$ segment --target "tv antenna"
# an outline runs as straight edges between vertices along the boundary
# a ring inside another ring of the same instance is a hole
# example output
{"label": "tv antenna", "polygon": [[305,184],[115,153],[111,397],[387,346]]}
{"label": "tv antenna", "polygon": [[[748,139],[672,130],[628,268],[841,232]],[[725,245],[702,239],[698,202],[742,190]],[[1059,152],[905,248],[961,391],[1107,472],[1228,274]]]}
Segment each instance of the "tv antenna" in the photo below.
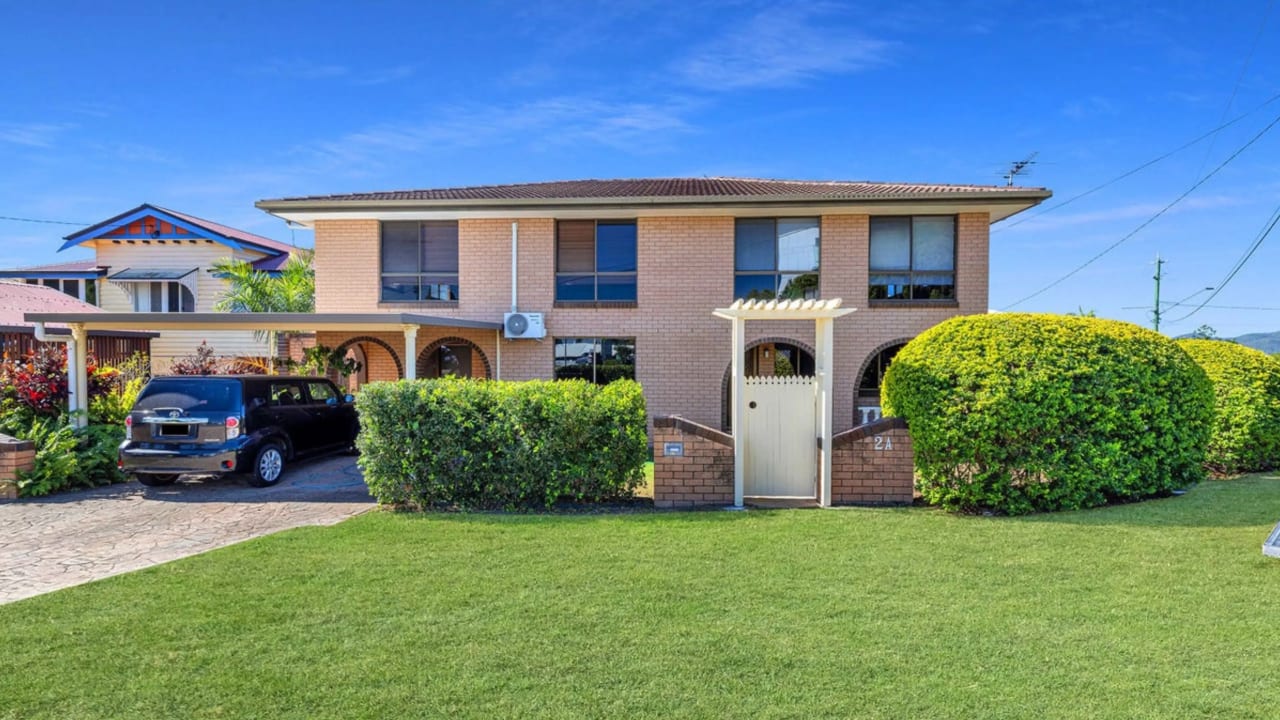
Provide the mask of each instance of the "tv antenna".
{"label": "tv antenna", "polygon": [[1026,175],[1030,173],[1030,166],[1037,164],[1035,159],[1038,155],[1038,151],[1032,153],[1022,160],[1013,162],[1007,172],[1003,177],[1006,181],[1007,186],[1013,186],[1015,177],[1021,175]]}

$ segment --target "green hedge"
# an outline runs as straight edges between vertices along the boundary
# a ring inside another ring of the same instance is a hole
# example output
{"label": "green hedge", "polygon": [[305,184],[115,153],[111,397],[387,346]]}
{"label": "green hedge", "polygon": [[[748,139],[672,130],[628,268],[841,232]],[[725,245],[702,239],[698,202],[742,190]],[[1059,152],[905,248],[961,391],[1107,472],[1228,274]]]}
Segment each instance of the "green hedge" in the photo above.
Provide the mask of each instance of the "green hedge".
{"label": "green hedge", "polygon": [[1209,442],[1206,465],[1217,473],[1229,474],[1270,469],[1280,463],[1280,361],[1254,349],[1230,342],[1217,340],[1188,339],[1179,341],[1179,345],[1204,369],[1213,384],[1215,397],[1215,409],[1212,434]]}
{"label": "green hedge", "polygon": [[546,507],[562,501],[593,502],[629,496],[643,480],[643,467],[647,459],[646,410],[640,386],[633,381],[619,381],[601,387],[581,381],[501,382],[449,378],[369,384],[363,388],[356,402],[362,428],[357,441],[366,482],[379,502],[424,508],[445,506],[480,509]]}
{"label": "green hedge", "polygon": [[1132,324],[1093,318],[1029,314],[997,314],[954,318],[923,333],[904,347],[887,370],[882,401],[886,413],[907,419],[916,452],[918,487],[926,500],[949,509],[972,512],[990,510],[1009,514],[1082,508],[1161,494],[1200,481],[1212,414],[1212,388],[1203,370],[1172,340]]}

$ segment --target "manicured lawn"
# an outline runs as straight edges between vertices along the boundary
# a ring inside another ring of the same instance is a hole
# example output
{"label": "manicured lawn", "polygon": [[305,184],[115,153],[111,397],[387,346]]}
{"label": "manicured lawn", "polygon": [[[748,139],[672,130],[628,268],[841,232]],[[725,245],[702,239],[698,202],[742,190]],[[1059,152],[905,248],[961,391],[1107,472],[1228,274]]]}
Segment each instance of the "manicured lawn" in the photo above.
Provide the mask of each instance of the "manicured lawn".
{"label": "manicured lawn", "polygon": [[1280,476],[1268,475],[1202,485],[1183,497],[1079,513],[1012,519],[950,516],[926,509],[678,513],[536,516],[370,514],[331,528],[299,529],[176,563],[0,607],[0,717],[508,717],[1273,718],[1280,703],[1280,562],[1261,557],[1260,544],[1280,514]]}

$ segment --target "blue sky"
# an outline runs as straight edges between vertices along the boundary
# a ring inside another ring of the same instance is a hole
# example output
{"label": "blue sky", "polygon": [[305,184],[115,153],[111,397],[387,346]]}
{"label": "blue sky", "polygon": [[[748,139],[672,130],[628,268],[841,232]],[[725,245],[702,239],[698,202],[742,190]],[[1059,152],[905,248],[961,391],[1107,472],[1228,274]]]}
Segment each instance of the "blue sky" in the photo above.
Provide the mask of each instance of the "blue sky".
{"label": "blue sky", "polygon": [[[1280,115],[1280,85],[1280,12],[1271,0],[1228,2],[889,2],[609,2],[341,3],[231,2],[209,3],[7,3],[0,26],[0,216],[92,223],[148,201],[305,246],[312,239],[253,208],[254,200],[298,194],[599,177],[710,175],[999,184],[1007,164],[1038,151],[1028,184],[1048,186],[1059,202],[1132,169],[1246,112],[1232,127],[1100,192],[1007,229],[997,224],[992,239],[992,308],[1002,308],[1038,290],[1135,229]],[[1166,258],[1165,298],[1178,300],[1221,279],[1260,231],[1280,200],[1279,128],[1264,136],[1164,216],[1088,268],[1017,309],[1064,312],[1079,309],[1146,324],[1150,313],[1124,307],[1150,304],[1155,253]],[[1277,307],[1278,229],[1212,304]],[[48,261],[72,226],[0,220],[0,267]],[[1280,328],[1280,312],[1208,309],[1164,329],[1175,334],[1209,323],[1225,336]]]}

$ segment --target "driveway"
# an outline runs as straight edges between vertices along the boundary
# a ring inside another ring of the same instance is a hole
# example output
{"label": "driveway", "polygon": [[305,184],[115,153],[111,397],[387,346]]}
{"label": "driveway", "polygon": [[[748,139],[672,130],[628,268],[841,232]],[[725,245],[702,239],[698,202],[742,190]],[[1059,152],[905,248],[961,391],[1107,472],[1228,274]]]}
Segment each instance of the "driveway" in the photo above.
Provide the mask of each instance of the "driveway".
{"label": "driveway", "polygon": [[132,483],[0,504],[0,604],[173,560],[249,539],[304,525],[330,525],[374,507],[354,458],[333,457],[294,464],[275,487],[257,489],[232,478],[185,479],[170,487],[148,488]]}

